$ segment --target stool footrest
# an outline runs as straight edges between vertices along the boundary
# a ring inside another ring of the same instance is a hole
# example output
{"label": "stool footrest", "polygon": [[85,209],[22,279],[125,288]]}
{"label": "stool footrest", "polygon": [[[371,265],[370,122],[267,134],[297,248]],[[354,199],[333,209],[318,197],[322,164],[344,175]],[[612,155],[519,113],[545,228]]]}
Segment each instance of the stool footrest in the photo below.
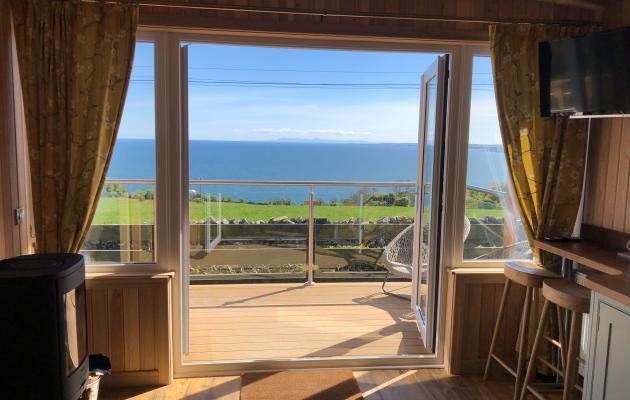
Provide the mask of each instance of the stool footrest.
{"label": "stool footrest", "polygon": [[538,356],[537,359],[549,368],[553,370],[555,372],[561,377],[564,377],[563,371],[558,368],[554,365],[544,358],[540,356]]}
{"label": "stool footrest", "polygon": [[539,388],[542,390],[548,390],[550,391],[563,388],[563,385],[560,383],[556,383],[534,382],[529,385],[529,386],[533,388]]}
{"label": "stool footrest", "polygon": [[[527,385],[527,392],[535,396],[535,397],[545,399],[540,393],[546,393],[561,392],[564,390],[564,386],[562,384],[552,383],[545,383],[535,382]],[[574,387],[577,391],[583,392],[583,389],[581,385],[575,384]]]}
{"label": "stool footrest", "polygon": [[490,357],[496,361],[498,363],[508,372],[514,377],[516,377],[516,371],[511,367],[503,360],[496,355],[495,354],[491,354]]}
{"label": "stool footrest", "polygon": [[562,348],[562,344],[557,340],[547,335],[544,335],[543,338],[548,342],[560,349]]}
{"label": "stool footrest", "polygon": [[548,400],[543,396],[530,385],[527,385],[526,388],[527,392],[534,396],[535,397],[540,400]]}
{"label": "stool footrest", "polygon": [[527,392],[537,398],[544,400],[548,400],[541,393],[558,393],[563,391],[563,387],[561,384],[551,383],[533,383],[527,386]]}

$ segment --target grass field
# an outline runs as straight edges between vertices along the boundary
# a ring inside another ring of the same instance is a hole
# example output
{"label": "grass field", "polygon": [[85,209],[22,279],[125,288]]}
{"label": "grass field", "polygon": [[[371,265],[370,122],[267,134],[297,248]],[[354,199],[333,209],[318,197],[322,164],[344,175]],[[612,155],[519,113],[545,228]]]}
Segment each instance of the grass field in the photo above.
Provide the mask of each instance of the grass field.
{"label": "grass field", "polygon": [[[190,202],[190,221],[200,221],[206,219],[210,215],[216,218],[219,214],[218,210],[220,205],[222,219],[240,219],[245,218],[251,222],[257,220],[262,220],[266,221],[274,217],[286,216],[290,218],[308,216],[308,209],[306,205],[260,205],[240,203],[220,203],[212,202],[202,203]],[[151,199],[142,201],[128,198],[109,198],[105,197],[100,200],[93,223],[97,225],[106,224],[154,224],[154,203]],[[360,207],[337,205],[338,206],[322,205],[315,207],[315,217],[338,221],[359,218]],[[375,221],[383,217],[402,216],[413,217],[413,207],[381,206],[364,206],[362,212],[363,221]],[[486,216],[503,217],[503,210],[466,209],[466,216],[471,217],[481,217]]]}

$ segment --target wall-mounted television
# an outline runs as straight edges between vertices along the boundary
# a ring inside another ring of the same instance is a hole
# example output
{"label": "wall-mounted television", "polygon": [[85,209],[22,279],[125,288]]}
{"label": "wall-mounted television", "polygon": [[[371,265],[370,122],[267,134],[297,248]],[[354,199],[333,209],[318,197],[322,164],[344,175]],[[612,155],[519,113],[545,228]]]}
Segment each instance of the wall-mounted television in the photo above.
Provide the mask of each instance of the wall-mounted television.
{"label": "wall-mounted television", "polygon": [[593,33],[584,36],[541,42],[539,46],[541,116],[557,115],[589,115],[630,114],[630,27]]}

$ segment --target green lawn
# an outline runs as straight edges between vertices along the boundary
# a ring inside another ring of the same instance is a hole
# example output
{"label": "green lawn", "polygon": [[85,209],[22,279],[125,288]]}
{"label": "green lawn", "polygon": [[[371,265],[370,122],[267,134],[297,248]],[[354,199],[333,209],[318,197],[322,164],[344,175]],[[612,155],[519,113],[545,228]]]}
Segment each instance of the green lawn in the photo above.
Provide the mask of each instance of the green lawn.
{"label": "green lawn", "polygon": [[[214,202],[202,203],[190,202],[190,221],[197,221],[204,220],[209,214],[217,218],[219,205],[221,209],[221,219],[239,219],[246,218],[250,221],[261,220],[266,221],[273,217],[286,216],[290,218],[308,216],[308,210],[306,205],[260,205],[240,203],[218,203]],[[92,224],[154,224],[153,200],[140,201],[135,199],[123,198],[101,198]],[[337,206],[324,205],[315,207],[315,217],[338,221],[359,218],[359,207],[338,205]],[[413,216],[413,207],[364,206],[362,211],[364,221],[375,221],[386,216]],[[503,217],[503,210],[466,209],[466,216],[473,217],[491,216]]]}

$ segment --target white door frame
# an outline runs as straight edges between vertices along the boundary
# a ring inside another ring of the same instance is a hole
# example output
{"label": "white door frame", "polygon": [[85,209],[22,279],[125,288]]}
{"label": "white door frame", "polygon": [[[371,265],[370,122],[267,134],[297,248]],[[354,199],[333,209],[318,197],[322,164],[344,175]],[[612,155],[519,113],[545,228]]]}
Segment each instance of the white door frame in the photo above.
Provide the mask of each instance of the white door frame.
{"label": "white door frame", "polygon": [[[169,192],[168,214],[169,220],[168,269],[175,272],[172,302],[173,317],[172,321],[175,377],[229,374],[237,374],[246,371],[262,371],[298,368],[391,368],[429,366],[442,366],[444,354],[442,343],[444,335],[442,327],[444,323],[447,274],[452,259],[451,244],[442,240],[442,256],[437,294],[439,308],[437,312],[435,353],[430,355],[366,357],[333,357],[321,359],[245,360],[218,362],[184,362],[182,355],[184,348],[185,318],[182,314],[182,291],[186,290],[185,273],[182,268],[187,262],[184,232],[188,218],[187,191],[183,191],[182,178],[187,168],[185,148],[188,144],[183,135],[185,129],[180,118],[182,105],[181,100],[179,43],[185,42],[240,44],[291,47],[420,52],[450,55],[449,71],[459,71],[465,45],[412,39],[375,38],[303,34],[228,32],[222,31],[203,33],[185,33],[160,31],[162,47],[157,45],[156,58],[163,60],[164,80],[161,84],[164,88],[163,94],[168,111],[164,117],[165,131],[169,145],[167,154],[162,154],[168,161],[168,177],[164,185]],[[447,152],[451,150],[448,142],[456,142],[459,135],[456,128],[462,99],[459,95],[460,75],[451,75],[449,82],[449,102],[447,117]],[[443,221],[444,227],[443,235],[453,234],[453,227],[449,215],[445,212]],[[449,198],[449,166],[448,158],[445,169],[445,198]]]}

